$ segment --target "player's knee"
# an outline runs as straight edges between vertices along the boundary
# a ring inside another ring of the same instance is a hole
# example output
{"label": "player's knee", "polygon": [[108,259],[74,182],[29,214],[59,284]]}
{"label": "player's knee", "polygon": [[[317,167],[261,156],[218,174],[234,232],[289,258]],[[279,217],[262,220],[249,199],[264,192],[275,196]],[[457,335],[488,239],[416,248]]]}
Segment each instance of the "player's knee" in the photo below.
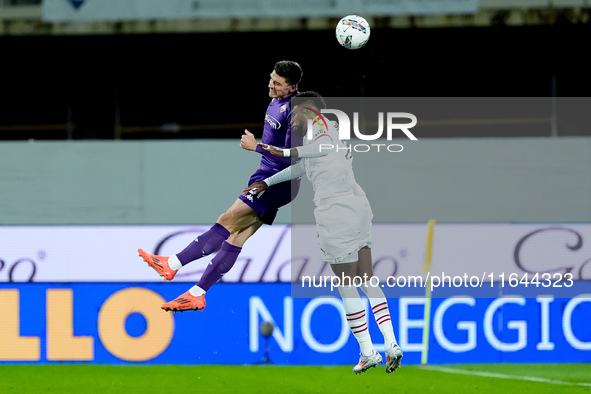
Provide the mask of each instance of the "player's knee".
{"label": "player's knee", "polygon": [[233,233],[228,239],[227,241],[231,244],[236,246],[241,247],[243,246],[246,240],[242,235],[242,234],[237,233]]}
{"label": "player's knee", "polygon": [[374,281],[368,280],[367,282],[363,283],[360,287],[364,293],[365,293],[368,298],[384,298],[385,296],[382,289],[381,289],[379,285],[379,281]]}
{"label": "player's knee", "polygon": [[233,232],[234,222],[234,217],[230,209],[220,215],[217,221],[217,223],[218,223],[225,227],[231,233]]}
{"label": "player's knee", "polygon": [[236,210],[231,208],[220,216],[218,219],[218,223],[225,227],[232,234],[243,231],[247,229],[253,225],[258,221],[258,217],[256,213],[252,210],[248,211],[246,210],[242,211],[240,210]]}
{"label": "player's knee", "polygon": [[230,216],[229,211],[229,210],[221,214],[218,218],[217,222],[223,225],[222,221],[223,222],[227,221]]}

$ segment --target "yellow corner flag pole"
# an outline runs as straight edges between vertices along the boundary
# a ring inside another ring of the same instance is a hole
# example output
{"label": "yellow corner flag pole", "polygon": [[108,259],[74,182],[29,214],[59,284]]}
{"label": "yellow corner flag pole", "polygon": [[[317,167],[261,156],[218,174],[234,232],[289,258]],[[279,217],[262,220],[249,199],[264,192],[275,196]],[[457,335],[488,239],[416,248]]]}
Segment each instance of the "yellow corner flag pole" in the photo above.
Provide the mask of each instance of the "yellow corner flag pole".
{"label": "yellow corner flag pole", "polygon": [[435,220],[433,219],[428,222],[428,230],[426,244],[426,250],[425,261],[422,268],[422,274],[427,273],[427,277],[425,291],[424,319],[423,336],[422,343],[423,341],[423,348],[421,358],[421,365],[426,367],[429,345],[430,316],[431,302],[431,265],[433,233],[434,232]]}

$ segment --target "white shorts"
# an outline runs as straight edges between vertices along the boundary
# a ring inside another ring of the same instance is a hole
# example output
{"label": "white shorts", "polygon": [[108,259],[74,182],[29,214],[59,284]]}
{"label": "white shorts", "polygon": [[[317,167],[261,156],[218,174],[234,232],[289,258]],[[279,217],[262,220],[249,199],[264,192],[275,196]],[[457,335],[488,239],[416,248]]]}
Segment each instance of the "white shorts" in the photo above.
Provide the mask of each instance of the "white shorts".
{"label": "white shorts", "polygon": [[373,215],[370,205],[365,195],[360,195],[351,193],[323,200],[314,212],[318,237],[318,243],[322,252],[323,260],[331,264],[358,262],[358,251],[365,246],[371,247],[371,230]]}

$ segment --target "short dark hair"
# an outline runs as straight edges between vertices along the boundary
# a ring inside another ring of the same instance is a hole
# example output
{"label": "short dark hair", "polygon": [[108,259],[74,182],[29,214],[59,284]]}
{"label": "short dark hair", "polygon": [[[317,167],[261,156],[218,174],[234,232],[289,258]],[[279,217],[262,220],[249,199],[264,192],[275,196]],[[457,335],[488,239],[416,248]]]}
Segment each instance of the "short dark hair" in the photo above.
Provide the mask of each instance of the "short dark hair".
{"label": "short dark hair", "polygon": [[293,97],[296,98],[305,98],[307,99],[303,101],[299,101],[300,103],[305,102],[311,102],[316,108],[321,109],[326,109],[327,107],[326,103],[322,96],[316,92],[314,91],[307,91],[299,93]]}
{"label": "short dark hair", "polygon": [[298,85],[301,80],[303,73],[301,67],[297,62],[287,60],[283,60],[277,62],[274,67],[274,71],[280,76],[284,78],[289,85]]}

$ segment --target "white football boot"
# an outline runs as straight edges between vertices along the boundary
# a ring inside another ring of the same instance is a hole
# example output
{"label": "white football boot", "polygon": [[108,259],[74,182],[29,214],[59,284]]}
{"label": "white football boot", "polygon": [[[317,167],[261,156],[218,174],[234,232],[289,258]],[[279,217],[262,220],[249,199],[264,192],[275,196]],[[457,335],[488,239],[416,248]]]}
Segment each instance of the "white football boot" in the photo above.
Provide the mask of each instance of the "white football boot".
{"label": "white football boot", "polygon": [[382,357],[374,348],[371,355],[367,356],[360,354],[360,358],[358,364],[353,367],[353,372],[356,374],[362,373],[370,368],[376,367],[378,364],[382,363]]}
{"label": "white football boot", "polygon": [[389,374],[396,371],[401,365],[401,359],[403,356],[403,352],[397,344],[392,343],[386,350],[386,372]]}

